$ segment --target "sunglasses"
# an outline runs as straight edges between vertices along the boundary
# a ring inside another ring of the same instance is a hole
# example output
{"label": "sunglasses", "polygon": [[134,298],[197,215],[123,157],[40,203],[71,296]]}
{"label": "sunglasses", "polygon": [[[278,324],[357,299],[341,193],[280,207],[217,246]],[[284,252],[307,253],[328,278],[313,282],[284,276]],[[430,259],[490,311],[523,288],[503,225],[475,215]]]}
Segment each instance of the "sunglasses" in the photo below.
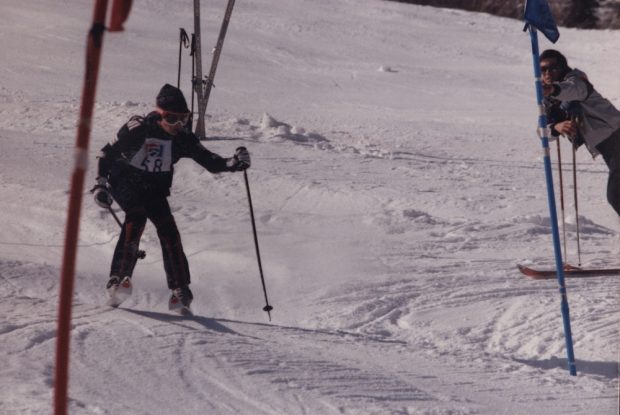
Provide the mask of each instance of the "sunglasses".
{"label": "sunglasses", "polygon": [[545,65],[540,67],[541,73],[551,72],[555,73],[559,71],[560,69],[558,66],[554,65]]}
{"label": "sunglasses", "polygon": [[178,113],[168,112],[164,112],[160,115],[162,115],[162,119],[168,124],[173,125],[184,125],[188,122],[190,114],[188,113]]}

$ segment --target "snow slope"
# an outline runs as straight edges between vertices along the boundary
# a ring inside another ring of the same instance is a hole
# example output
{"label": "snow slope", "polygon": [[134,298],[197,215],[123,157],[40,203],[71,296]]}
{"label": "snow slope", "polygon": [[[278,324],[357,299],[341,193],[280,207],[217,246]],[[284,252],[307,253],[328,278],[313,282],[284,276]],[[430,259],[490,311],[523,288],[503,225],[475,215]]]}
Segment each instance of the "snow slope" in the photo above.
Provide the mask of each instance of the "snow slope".
{"label": "snow slope", "polygon": [[[554,266],[540,145],[535,135],[536,115],[529,40],[520,22],[486,15],[370,0],[238,0],[208,108],[207,147],[228,157],[239,144],[249,148],[254,159],[249,175],[273,320],[267,321],[254,250],[244,184],[241,174],[212,175],[186,159],[178,164],[171,201],[192,270],[196,318],[184,319],[170,314],[159,245],[152,225],[148,225],[141,246],[148,254],[135,270],[135,295],[119,309],[106,309],[103,289],[118,231],[117,223],[95,206],[85,188],[73,321],[70,396],[71,414],[616,414],[618,410],[619,279],[615,278],[567,279],[578,376],[568,376],[557,283],[528,281],[517,273],[516,262]],[[7,0],[0,7],[0,174],[0,353],[0,414],[47,414],[52,412],[57,296],[67,196],[83,71],[84,47],[92,11],[92,2]],[[130,116],[148,112],[161,85],[176,82],[179,26],[191,32],[193,11],[187,1],[136,0],[124,34],[106,34],[91,146],[89,185],[94,181],[95,154]],[[610,267],[620,266],[620,222],[605,201],[606,166],[582,149],[577,154],[582,265]],[[573,65],[587,71],[595,87],[620,106],[618,32],[563,30],[558,46]],[[563,141],[568,260],[577,263],[575,212],[572,200],[571,152]],[[218,32],[225,0],[202,1],[204,67]],[[183,55],[183,88],[189,97],[189,56]]]}

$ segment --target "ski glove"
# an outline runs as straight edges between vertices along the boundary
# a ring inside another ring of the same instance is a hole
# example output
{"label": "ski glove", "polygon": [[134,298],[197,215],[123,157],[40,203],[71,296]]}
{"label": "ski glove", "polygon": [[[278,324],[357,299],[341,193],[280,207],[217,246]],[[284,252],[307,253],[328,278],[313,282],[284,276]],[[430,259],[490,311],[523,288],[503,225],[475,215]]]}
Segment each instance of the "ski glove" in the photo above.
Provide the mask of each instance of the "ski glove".
{"label": "ski glove", "polygon": [[94,199],[96,204],[101,207],[105,209],[109,209],[113,203],[113,199],[111,195],[107,179],[99,177],[96,184],[91,191],[94,195]]}
{"label": "ski glove", "polygon": [[238,147],[236,150],[235,155],[227,161],[227,166],[230,171],[241,171],[245,170],[250,167],[251,163],[250,155],[248,151],[245,147]]}

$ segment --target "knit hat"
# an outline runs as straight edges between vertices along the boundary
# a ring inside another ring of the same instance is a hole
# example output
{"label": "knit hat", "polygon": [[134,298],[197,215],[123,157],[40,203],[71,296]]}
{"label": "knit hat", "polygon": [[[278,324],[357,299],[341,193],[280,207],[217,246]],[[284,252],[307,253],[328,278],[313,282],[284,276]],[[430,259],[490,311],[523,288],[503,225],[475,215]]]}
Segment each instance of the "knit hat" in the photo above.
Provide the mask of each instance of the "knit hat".
{"label": "knit hat", "polygon": [[161,89],[157,96],[156,103],[157,107],[161,108],[162,110],[177,113],[185,113],[189,112],[188,106],[181,90],[169,84],[165,84]]}

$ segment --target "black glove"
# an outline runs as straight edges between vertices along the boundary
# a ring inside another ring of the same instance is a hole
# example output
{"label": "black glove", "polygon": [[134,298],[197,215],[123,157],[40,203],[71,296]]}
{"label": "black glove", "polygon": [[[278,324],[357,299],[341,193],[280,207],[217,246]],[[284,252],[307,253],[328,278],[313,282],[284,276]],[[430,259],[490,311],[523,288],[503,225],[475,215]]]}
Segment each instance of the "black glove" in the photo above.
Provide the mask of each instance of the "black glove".
{"label": "black glove", "polygon": [[105,209],[109,209],[113,203],[113,199],[110,193],[110,190],[107,179],[102,177],[99,177],[96,184],[91,191],[94,195],[94,199],[96,204],[101,207]]}
{"label": "black glove", "polygon": [[248,151],[245,147],[238,147],[236,150],[235,155],[227,161],[227,166],[230,171],[241,171],[245,170],[250,167],[251,163],[250,155]]}

